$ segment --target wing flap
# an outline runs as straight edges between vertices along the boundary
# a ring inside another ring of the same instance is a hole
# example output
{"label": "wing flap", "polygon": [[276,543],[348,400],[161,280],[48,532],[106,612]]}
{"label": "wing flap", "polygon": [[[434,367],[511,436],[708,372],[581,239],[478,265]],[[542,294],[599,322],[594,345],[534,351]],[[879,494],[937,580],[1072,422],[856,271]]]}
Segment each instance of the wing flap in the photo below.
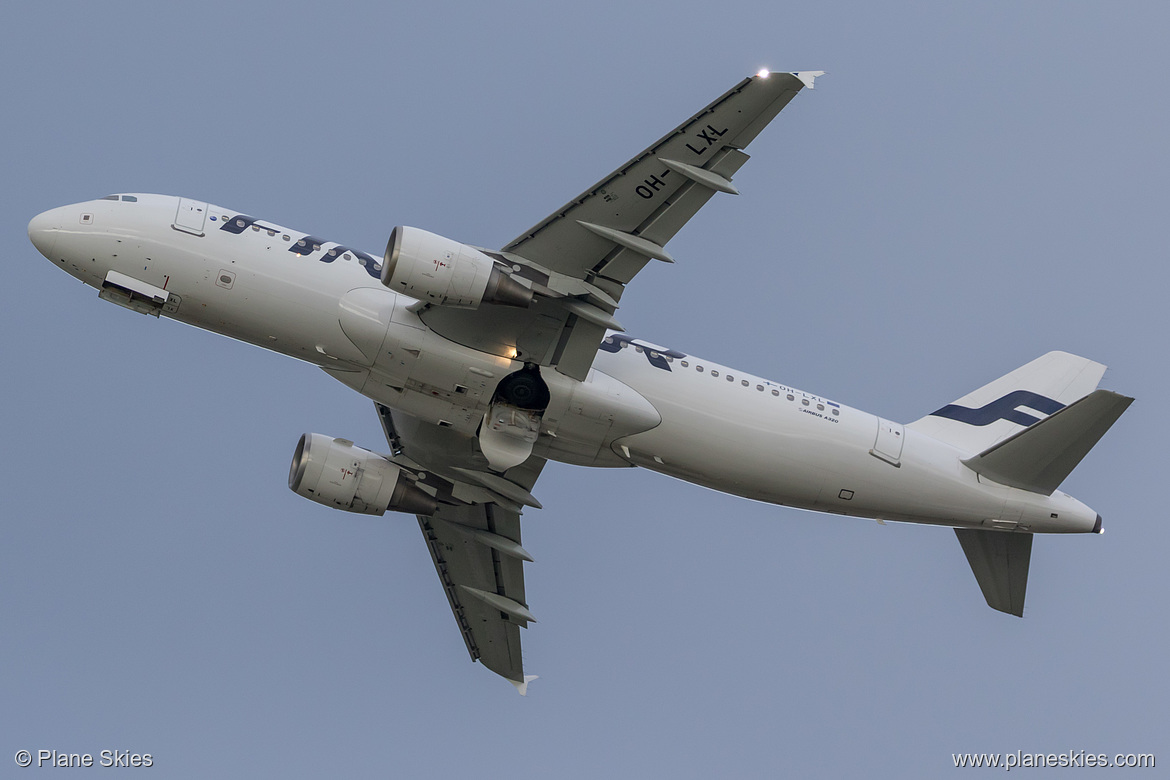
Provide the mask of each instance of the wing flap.
{"label": "wing flap", "polygon": [[606,327],[579,318],[576,323],[564,330],[554,360],[560,372],[579,381],[585,381],[599,347],[606,333]]}

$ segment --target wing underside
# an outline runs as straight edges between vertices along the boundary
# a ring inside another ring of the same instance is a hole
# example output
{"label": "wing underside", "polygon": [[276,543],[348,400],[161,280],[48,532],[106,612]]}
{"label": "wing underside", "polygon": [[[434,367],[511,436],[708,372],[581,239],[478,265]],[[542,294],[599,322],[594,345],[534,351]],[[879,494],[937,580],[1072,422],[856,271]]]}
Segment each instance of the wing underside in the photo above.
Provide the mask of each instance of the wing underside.
{"label": "wing underside", "polygon": [[[514,550],[510,553],[491,547],[483,538],[489,534],[514,543],[520,549],[520,525],[518,513],[501,509],[493,504],[477,504],[454,507],[443,507],[432,517],[419,516],[418,521],[460,631],[471,657],[496,673],[512,681],[523,682],[524,675],[519,628],[528,622],[518,608],[526,609],[522,559]],[[500,603],[488,603],[492,595],[508,601]]]}
{"label": "wing underside", "polygon": [[606,289],[617,299],[621,289],[650,259],[673,260],[663,247],[715,192],[737,193],[729,179],[749,159],[741,150],[805,87],[820,73],[761,73],[744,80],[621,167],[506,246],[503,251],[537,262],[552,270],[578,278],[609,280]]}
{"label": "wing underside", "polygon": [[742,150],[805,86],[811,87],[818,72],[759,74],[744,80],[621,167],[495,253],[487,253],[539,296],[529,310],[489,305],[473,311],[432,305],[420,310],[422,320],[440,335],[471,348],[556,368],[567,376],[584,380],[606,329],[622,330],[614,315],[626,285],[652,260],[674,262],[664,246],[716,192],[736,194],[731,178],[749,158]]}
{"label": "wing underside", "polygon": [[474,440],[447,428],[442,428],[375,404],[396,463],[427,472],[429,476],[419,484],[437,483],[441,505],[433,515],[416,517],[462,637],[472,658],[513,683],[523,695],[526,685],[519,629],[535,621],[526,602],[523,564],[534,559],[521,545],[520,517],[523,506],[540,506],[530,493],[546,461],[534,456],[503,474],[487,473],[483,456],[474,450]]}

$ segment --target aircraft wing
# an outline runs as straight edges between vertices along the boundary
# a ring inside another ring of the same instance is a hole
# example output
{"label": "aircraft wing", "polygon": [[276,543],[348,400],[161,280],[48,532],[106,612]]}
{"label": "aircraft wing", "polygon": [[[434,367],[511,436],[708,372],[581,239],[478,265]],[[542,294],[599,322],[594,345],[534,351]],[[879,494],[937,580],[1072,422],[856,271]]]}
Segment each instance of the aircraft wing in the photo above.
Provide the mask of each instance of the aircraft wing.
{"label": "aircraft wing", "polygon": [[442,482],[438,495],[448,499],[433,516],[418,515],[418,522],[459,629],[471,658],[512,682],[523,695],[530,677],[524,674],[520,630],[536,620],[526,606],[523,563],[533,559],[521,545],[520,519],[522,504],[540,506],[529,493],[546,461],[535,456],[501,475],[488,473],[485,460],[469,447],[470,439],[376,404],[396,463],[428,471],[427,482]]}
{"label": "aircraft wing", "polygon": [[[472,658],[520,687],[525,681],[519,628],[534,620],[526,608],[522,563],[526,555],[519,544],[520,530],[519,513],[501,509],[492,503],[442,508],[432,517],[418,516],[418,520],[460,631]],[[478,540],[479,534],[489,534],[515,543],[513,552],[503,552]]]}
{"label": "aircraft wing", "polygon": [[623,330],[613,316],[626,284],[652,259],[674,262],[664,246],[715,192],[738,194],[730,179],[749,158],[742,150],[805,86],[811,87],[818,72],[760,74],[747,78],[658,141],[497,252],[486,252],[538,295],[530,309],[485,305],[474,311],[434,306],[423,307],[419,315],[430,328],[451,340],[481,350],[547,366],[583,381],[607,329]]}

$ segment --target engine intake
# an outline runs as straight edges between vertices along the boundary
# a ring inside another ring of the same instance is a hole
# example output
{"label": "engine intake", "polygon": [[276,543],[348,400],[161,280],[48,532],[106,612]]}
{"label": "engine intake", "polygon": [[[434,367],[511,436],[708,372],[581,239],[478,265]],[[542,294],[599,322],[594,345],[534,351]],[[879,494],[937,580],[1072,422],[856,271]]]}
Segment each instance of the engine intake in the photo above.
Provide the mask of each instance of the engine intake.
{"label": "engine intake", "polygon": [[397,226],[391,233],[384,259],[381,281],[388,288],[424,302],[456,308],[476,309],[484,302],[523,307],[529,307],[533,300],[533,292],[504,273],[487,255],[462,243],[416,228]]}
{"label": "engine intake", "polygon": [[361,448],[344,439],[334,439],[317,433],[306,433],[299,440],[290,468],[289,487],[297,494],[329,507],[357,513],[382,515],[388,510],[407,512],[412,514],[431,515],[438,509],[438,502],[404,476],[401,468],[380,455]]}

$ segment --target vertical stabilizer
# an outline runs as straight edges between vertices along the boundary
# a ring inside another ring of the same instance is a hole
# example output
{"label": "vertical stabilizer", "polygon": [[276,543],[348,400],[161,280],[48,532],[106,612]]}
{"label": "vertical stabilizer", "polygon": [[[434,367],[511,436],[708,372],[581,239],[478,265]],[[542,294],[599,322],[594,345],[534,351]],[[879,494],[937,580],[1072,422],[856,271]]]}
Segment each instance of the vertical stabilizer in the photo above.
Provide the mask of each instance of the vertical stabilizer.
{"label": "vertical stabilizer", "polygon": [[1050,352],[919,420],[909,424],[908,428],[948,443],[972,455],[982,452],[1084,397],[1096,389],[1106,367],[1093,361],[1063,352]]}

